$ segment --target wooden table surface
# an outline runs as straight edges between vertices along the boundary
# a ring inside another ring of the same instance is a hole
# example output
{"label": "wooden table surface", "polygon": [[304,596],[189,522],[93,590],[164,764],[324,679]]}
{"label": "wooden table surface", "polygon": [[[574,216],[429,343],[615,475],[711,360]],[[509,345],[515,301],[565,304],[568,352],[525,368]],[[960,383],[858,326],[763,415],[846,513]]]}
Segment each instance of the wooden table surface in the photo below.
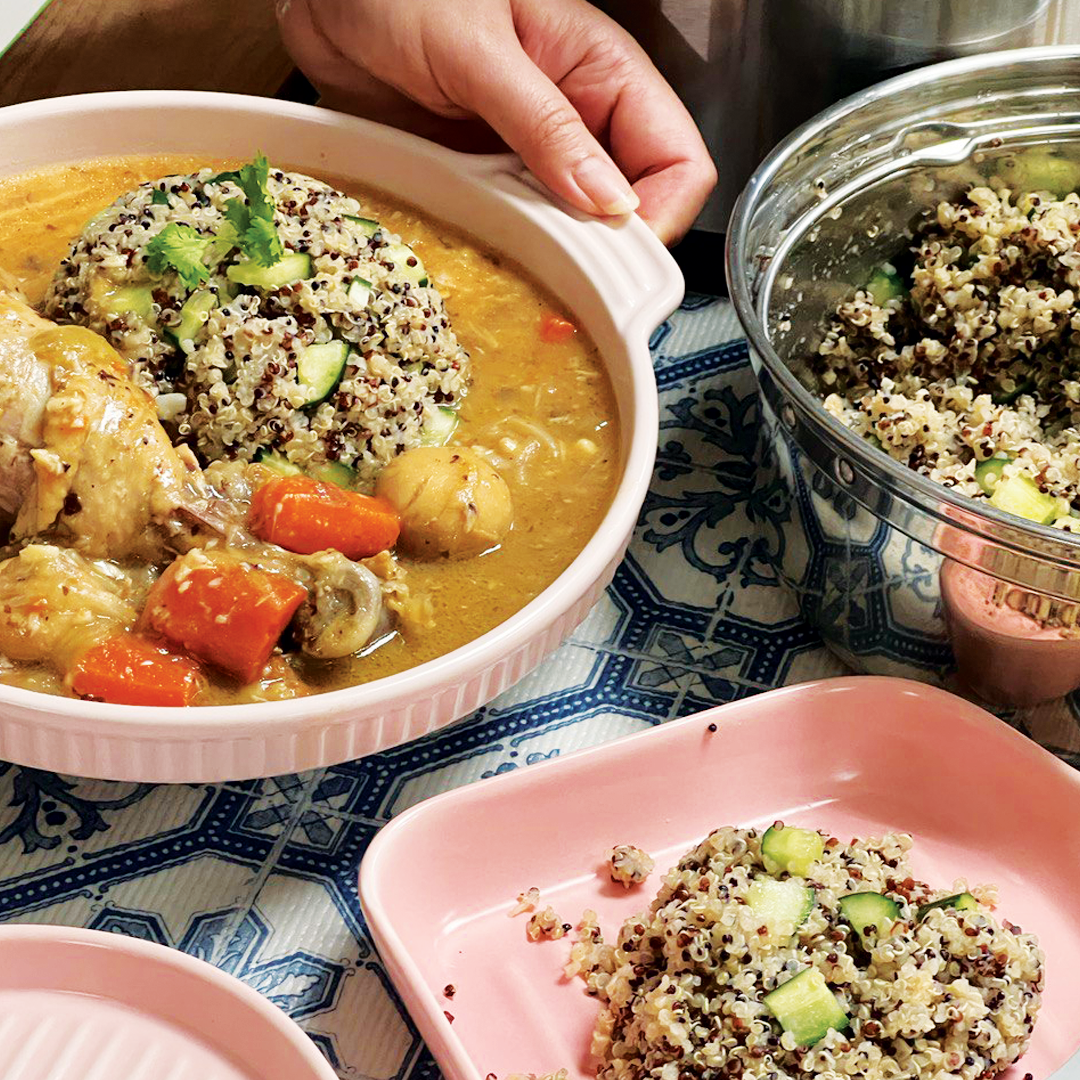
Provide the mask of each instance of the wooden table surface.
{"label": "wooden table surface", "polygon": [[55,0],[0,60],[0,105],[79,92],[120,89],[210,89],[275,97],[290,78],[294,68],[277,34],[273,0]]}

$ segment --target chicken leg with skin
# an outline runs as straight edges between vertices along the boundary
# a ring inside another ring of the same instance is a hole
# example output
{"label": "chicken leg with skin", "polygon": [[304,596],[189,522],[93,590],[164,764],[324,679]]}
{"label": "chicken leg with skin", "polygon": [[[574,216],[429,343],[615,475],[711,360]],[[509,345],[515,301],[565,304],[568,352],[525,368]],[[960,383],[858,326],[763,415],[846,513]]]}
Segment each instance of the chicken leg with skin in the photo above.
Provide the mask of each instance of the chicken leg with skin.
{"label": "chicken leg with skin", "polygon": [[82,327],[59,327],[41,318],[14,294],[2,293],[0,299],[0,489],[4,493],[0,508],[14,519],[10,538],[18,542],[46,534],[92,558],[161,557],[161,540],[154,528],[185,506],[194,506],[206,495],[201,475],[193,460],[186,465],[160,425],[152,399],[130,381],[124,361],[101,337]]}
{"label": "chicken leg with skin", "polygon": [[[124,361],[103,338],[82,327],[60,327],[42,318],[13,293],[0,291],[0,517],[10,522],[10,541],[32,547],[1,566],[0,589],[6,602],[31,611],[40,583],[60,565],[96,596],[102,591],[93,559],[162,566],[179,553],[206,546],[232,550],[248,563],[290,577],[306,588],[310,596],[296,618],[297,640],[304,651],[323,659],[349,655],[389,629],[384,593],[398,604],[408,592],[398,573],[376,573],[333,550],[302,557],[255,538],[246,525],[252,487],[269,478],[265,468],[238,462],[218,467],[214,477],[231,477],[231,483],[209,482],[192,455],[174,448],[159,421],[153,400],[130,380]],[[52,650],[45,634],[28,632],[39,624],[19,618],[0,637],[0,651],[17,638],[19,658],[47,660]],[[129,625],[133,614],[126,610],[113,621]],[[125,603],[136,601],[141,588],[133,584]]]}

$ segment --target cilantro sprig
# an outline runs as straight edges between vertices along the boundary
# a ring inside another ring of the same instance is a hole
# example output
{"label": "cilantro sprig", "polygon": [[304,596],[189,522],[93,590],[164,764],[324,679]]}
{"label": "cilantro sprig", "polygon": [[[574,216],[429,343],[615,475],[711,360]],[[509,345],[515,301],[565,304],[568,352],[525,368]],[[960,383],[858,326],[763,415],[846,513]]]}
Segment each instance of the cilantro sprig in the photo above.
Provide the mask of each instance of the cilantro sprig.
{"label": "cilantro sprig", "polygon": [[214,237],[201,235],[193,226],[172,221],[147,243],[144,253],[147,268],[154,276],[161,276],[169,269],[173,269],[188,288],[195,288],[209,279],[209,270],[203,260],[208,247],[214,242]]}
{"label": "cilantro sprig", "polygon": [[226,232],[231,232],[230,238],[246,258],[263,266],[271,266],[284,256],[284,247],[274,223],[274,202],[268,191],[269,167],[266,157],[260,154],[253,161],[237,170],[214,177],[211,182],[233,181],[242,189],[245,198],[232,198],[225,204],[224,215],[227,223],[221,234],[224,240]]}
{"label": "cilantro sprig", "polygon": [[[210,178],[207,183],[235,182],[240,188],[244,196],[231,198],[225,205],[223,215],[225,219],[215,235],[203,235],[187,223],[171,222],[147,243],[144,253],[147,269],[157,277],[172,269],[190,290],[206,282],[211,277],[206,255],[214,256],[210,261],[217,262],[232,247],[238,248],[243,258],[268,268],[284,256],[284,247],[274,223],[274,201],[268,191],[269,165],[265,156],[259,153],[254,161],[239,168]],[[166,194],[154,188],[151,198],[152,203],[169,203]]]}

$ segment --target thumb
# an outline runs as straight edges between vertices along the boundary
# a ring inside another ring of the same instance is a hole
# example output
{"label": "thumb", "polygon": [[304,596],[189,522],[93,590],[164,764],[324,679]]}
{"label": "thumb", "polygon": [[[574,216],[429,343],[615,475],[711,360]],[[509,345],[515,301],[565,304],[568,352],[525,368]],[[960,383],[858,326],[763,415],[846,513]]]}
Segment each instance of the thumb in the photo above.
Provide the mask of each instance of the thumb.
{"label": "thumb", "polygon": [[508,145],[520,155],[528,168],[552,191],[588,214],[621,215],[633,212],[640,203],[629,182],[584,124],[579,114],[555,84],[535,65],[521,47],[500,50],[486,61],[469,63],[459,75],[460,89],[456,100],[490,125]]}

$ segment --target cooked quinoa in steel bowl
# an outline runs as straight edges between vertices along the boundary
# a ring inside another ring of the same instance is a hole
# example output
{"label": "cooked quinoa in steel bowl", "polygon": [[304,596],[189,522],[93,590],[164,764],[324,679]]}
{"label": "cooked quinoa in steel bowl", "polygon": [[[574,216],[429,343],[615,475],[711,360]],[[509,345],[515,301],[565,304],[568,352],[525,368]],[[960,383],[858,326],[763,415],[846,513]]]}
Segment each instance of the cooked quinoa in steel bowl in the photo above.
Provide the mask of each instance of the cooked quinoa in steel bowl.
{"label": "cooked quinoa in steel bowl", "polygon": [[994,916],[995,889],[956,882],[946,891],[914,880],[907,861],[912,839],[902,834],[842,843],[838,838],[777,823],[768,830],[718,828],[669,870],[648,910],[625,921],[613,943],[605,943],[594,913],[586,912],[565,971],[580,976],[602,1005],[591,1045],[602,1080],[688,1080],[715,1077],[779,1080],[796,1077],[929,1078],[990,1078],[1018,1060],[1025,1051],[1039,1009],[1044,959],[1034,936]]}
{"label": "cooked quinoa in steel bowl", "polygon": [[883,267],[832,315],[813,366],[826,409],[850,429],[871,440],[898,461],[944,485],[1036,522],[1076,531],[1080,523],[1080,195],[990,185],[973,187],[917,224],[909,248]]}
{"label": "cooked quinoa in steel bowl", "polygon": [[135,381],[156,398],[159,414],[176,440],[188,443],[203,460],[273,457],[310,472],[325,468],[336,481],[363,487],[398,453],[424,443],[444,443],[450,410],[468,389],[469,359],[449,324],[443,303],[415,252],[367,216],[358,201],[315,179],[274,168],[261,159],[225,174],[210,169],[146,182],[90,220],[59,268],[46,297],[45,313],[58,321],[81,323],[102,334],[130,364]]}

